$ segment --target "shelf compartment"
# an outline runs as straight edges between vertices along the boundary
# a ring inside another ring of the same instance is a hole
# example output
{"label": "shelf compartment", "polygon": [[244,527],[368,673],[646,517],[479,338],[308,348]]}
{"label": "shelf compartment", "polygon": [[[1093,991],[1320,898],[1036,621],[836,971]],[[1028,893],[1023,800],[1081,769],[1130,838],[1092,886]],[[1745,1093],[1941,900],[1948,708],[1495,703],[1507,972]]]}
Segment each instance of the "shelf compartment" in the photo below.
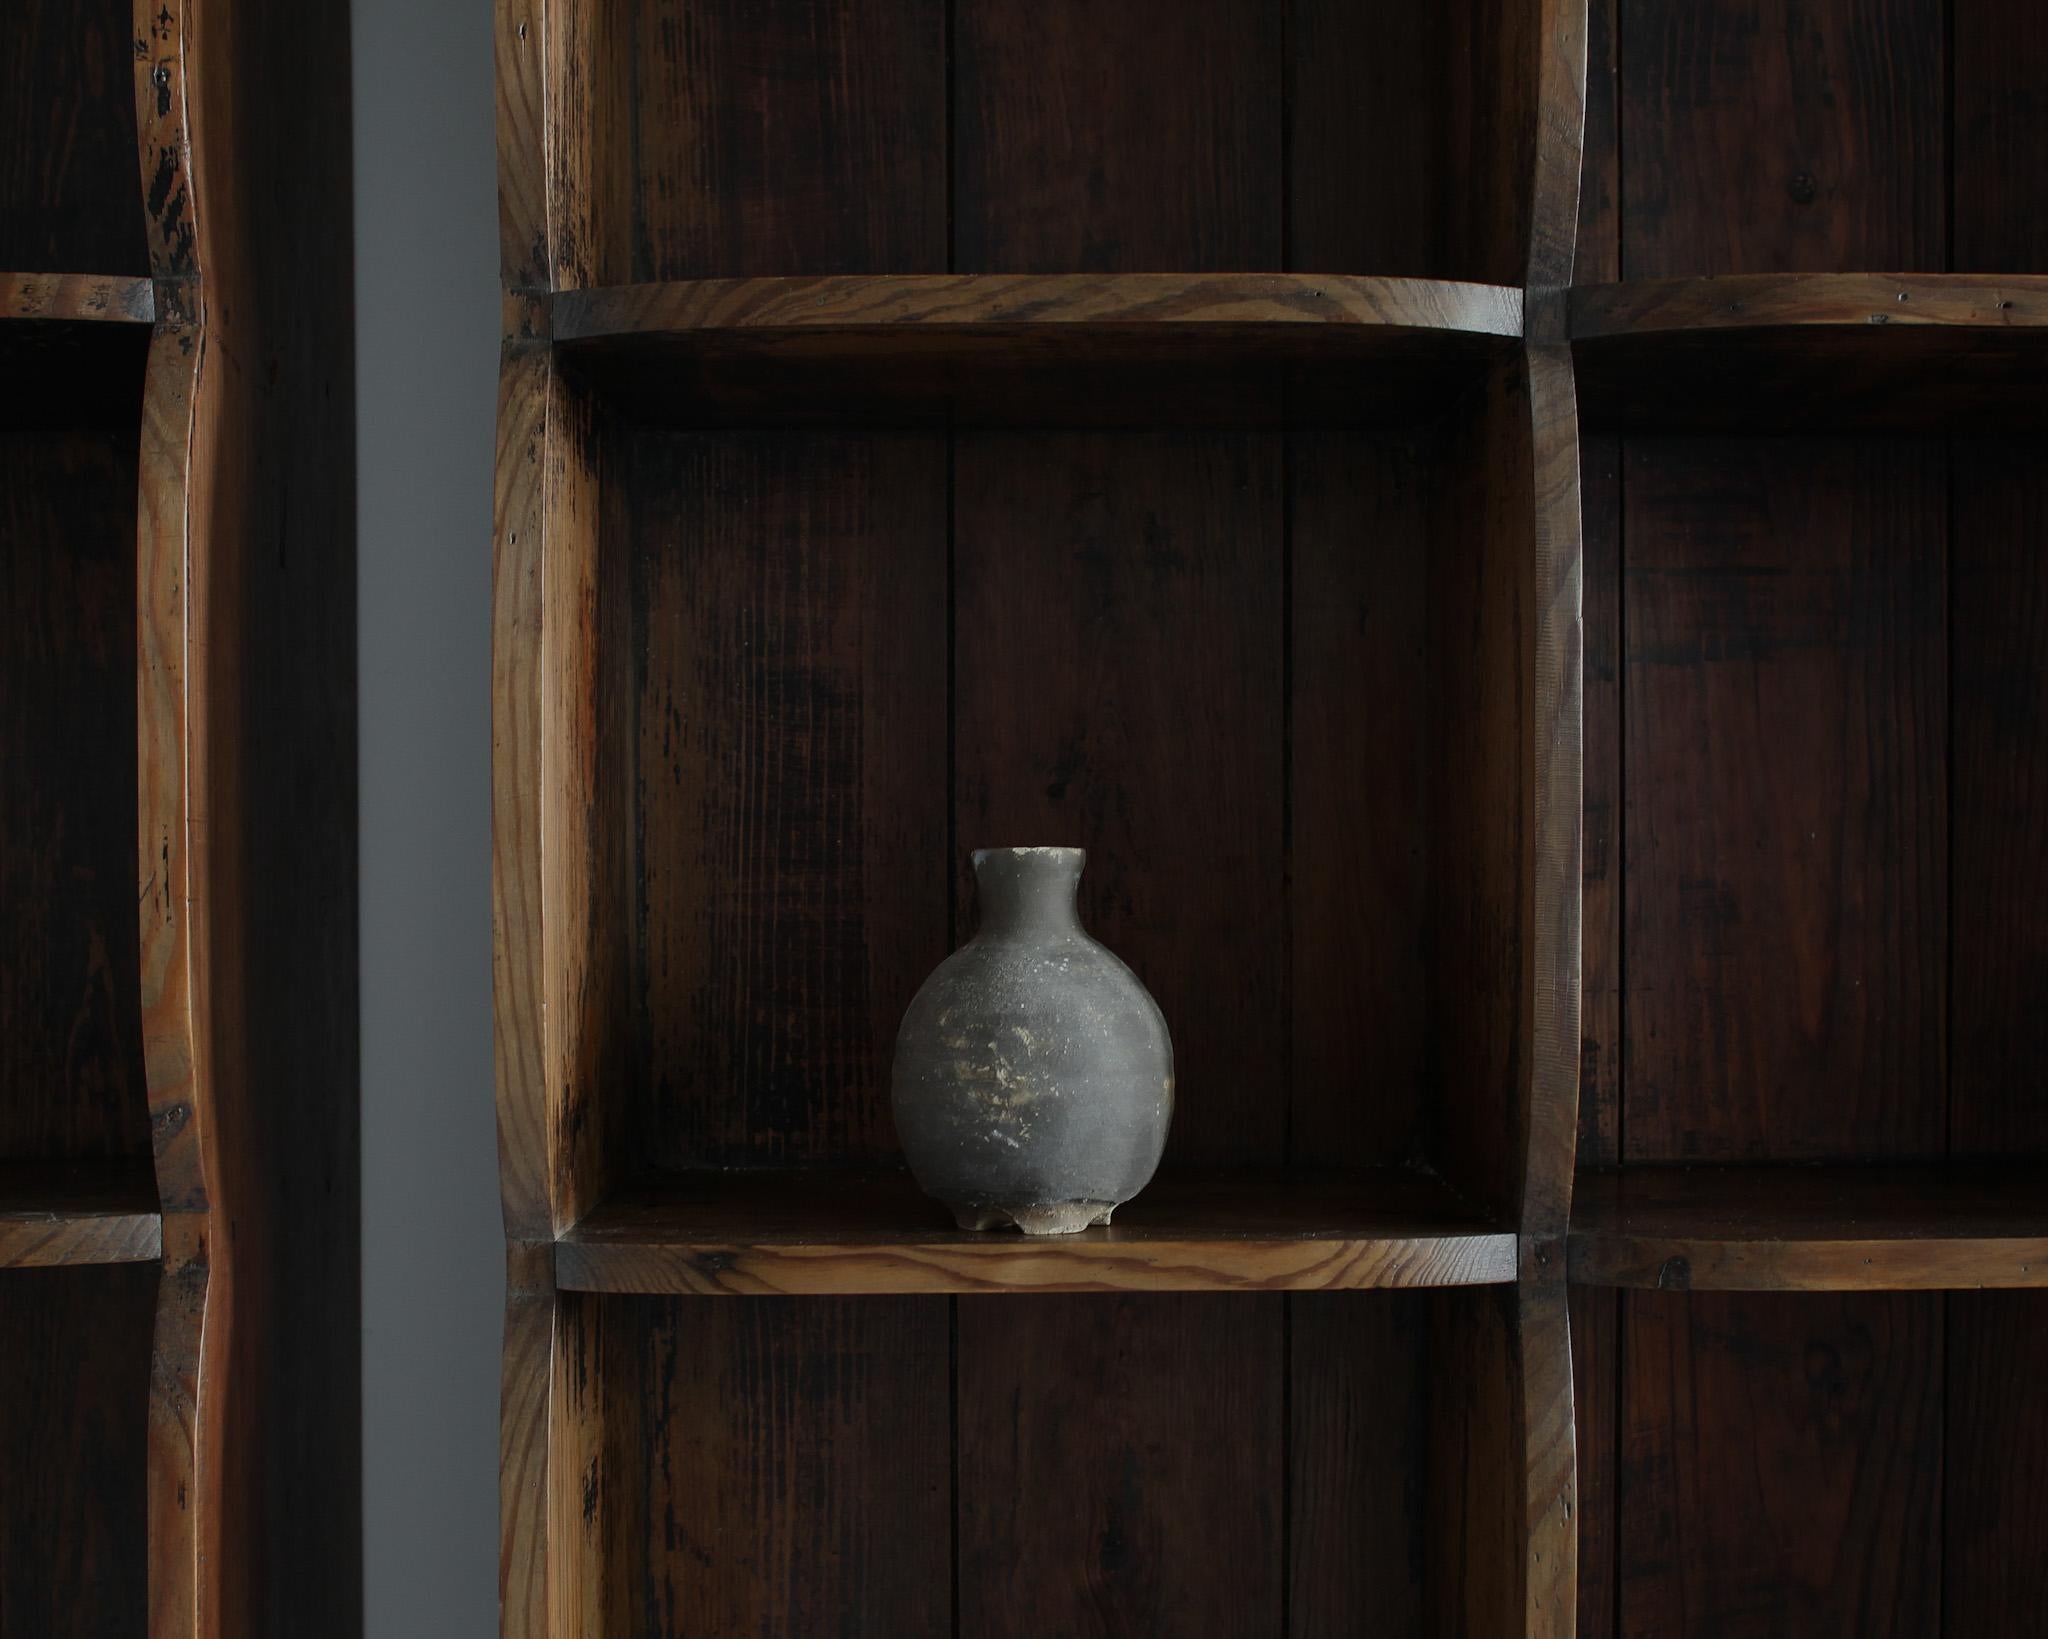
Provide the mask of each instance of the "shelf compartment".
{"label": "shelf compartment", "polygon": [[153,1261],[161,1253],[161,1224],[152,1167],[147,1157],[103,1163],[39,1164],[0,1161],[0,1269]]}
{"label": "shelf compartment", "polygon": [[2048,416],[2039,384],[2048,370],[2048,276],[1859,273],[1726,276],[1582,286],[1570,293],[1570,319],[1584,415],[1591,426],[1633,431],[1853,427],[1909,429],[2041,427]]}
{"label": "shelf compartment", "polygon": [[1575,1194],[1569,1260],[1575,1283],[1670,1290],[1822,1291],[2048,1287],[2048,1167],[1936,1165],[1907,1167],[1645,1167],[1581,1174]]}
{"label": "shelf compartment", "polygon": [[617,1293],[888,1294],[1007,1292],[1329,1290],[1498,1283],[1515,1279],[1516,1238],[1461,1203],[1447,1187],[1426,1175],[1395,1172],[1281,1174],[1252,1170],[1163,1177],[1119,1211],[1113,1227],[1045,1238],[962,1231],[904,1175],[750,1172],[688,1174],[608,1200],[556,1245],[556,1281],[564,1289]]}

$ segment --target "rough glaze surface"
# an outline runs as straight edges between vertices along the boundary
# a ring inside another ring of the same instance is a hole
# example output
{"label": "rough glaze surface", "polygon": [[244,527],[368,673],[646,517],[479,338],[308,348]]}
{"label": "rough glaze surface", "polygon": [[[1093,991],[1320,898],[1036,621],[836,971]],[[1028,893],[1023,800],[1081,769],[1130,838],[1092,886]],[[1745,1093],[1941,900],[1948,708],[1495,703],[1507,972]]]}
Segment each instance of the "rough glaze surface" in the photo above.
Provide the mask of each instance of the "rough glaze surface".
{"label": "rough glaze surface", "polygon": [[953,1211],[962,1228],[981,1230],[1013,1224],[1028,1234],[1070,1233],[1108,1222],[1113,1209],[1145,1188],[1163,1152],[1173,1107],[1173,1061],[1165,1021],[1156,1003],[1124,962],[1081,930],[1074,898],[1086,854],[1073,848],[1021,847],[977,851],[973,857],[981,905],[981,930],[932,974],[913,999],[898,1036],[892,1086],[893,1114],[907,1160],[921,1185]]}

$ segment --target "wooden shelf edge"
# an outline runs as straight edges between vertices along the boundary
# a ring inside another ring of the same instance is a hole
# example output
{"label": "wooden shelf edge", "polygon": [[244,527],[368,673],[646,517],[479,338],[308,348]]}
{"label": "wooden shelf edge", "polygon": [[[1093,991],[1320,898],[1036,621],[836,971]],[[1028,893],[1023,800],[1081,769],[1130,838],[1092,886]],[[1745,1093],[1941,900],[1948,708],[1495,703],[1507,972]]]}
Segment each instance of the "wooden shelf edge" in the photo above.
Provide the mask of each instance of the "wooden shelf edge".
{"label": "wooden shelf edge", "polygon": [[1010,1235],[806,1243],[702,1241],[631,1244],[581,1239],[572,1231],[554,1246],[557,1288],[607,1294],[738,1295],[925,1295],[999,1293],[1324,1291],[1509,1284],[1516,1279],[1516,1237],[1504,1231],[1408,1238],[1280,1236],[1244,1238],[1142,1235],[1110,1229],[1034,1241]]}
{"label": "wooden shelf edge", "polygon": [[552,297],[553,335],[560,342],[638,336],[761,339],[776,335],[872,334],[1155,333],[1179,329],[1250,330],[1311,326],[1517,338],[1522,334],[1523,297],[1519,288],[1427,279],[1269,273],[1261,274],[996,275],[992,274],[735,278],[565,290]]}
{"label": "wooden shelf edge", "polygon": [[2048,275],[1904,274],[1875,272],[1734,275],[1637,281],[1579,286],[1569,292],[1570,335],[1574,342],[1601,342],[1716,331],[1855,329],[1871,332],[1945,328],[1982,331],[2048,328]]}
{"label": "wooden shelf edge", "polygon": [[1666,1290],[1762,1291],[1880,1291],[2048,1288],[2048,1235],[1934,1237],[1889,1240],[1845,1238],[1786,1241],[1574,1232],[1569,1242],[1569,1277],[1577,1285]]}
{"label": "wooden shelf edge", "polygon": [[149,277],[0,272],[0,322],[98,322],[149,326],[155,318],[154,286]]}
{"label": "wooden shelf edge", "polygon": [[152,1261],[161,1255],[162,1229],[149,1162],[127,1161],[42,1164],[0,1162],[0,1269],[45,1268]]}

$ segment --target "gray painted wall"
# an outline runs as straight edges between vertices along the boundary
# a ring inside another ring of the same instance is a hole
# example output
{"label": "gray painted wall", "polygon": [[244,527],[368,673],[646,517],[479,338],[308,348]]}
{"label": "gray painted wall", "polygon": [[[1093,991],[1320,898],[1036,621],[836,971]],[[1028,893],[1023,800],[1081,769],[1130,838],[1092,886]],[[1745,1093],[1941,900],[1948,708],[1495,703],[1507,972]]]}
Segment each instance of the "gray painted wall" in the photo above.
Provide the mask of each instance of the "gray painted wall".
{"label": "gray painted wall", "polygon": [[353,0],[359,436],[364,1412],[366,1631],[374,1639],[491,1639],[496,1633],[498,1352],[504,1286],[492,1093],[489,853],[489,588],[498,304],[491,0]]}

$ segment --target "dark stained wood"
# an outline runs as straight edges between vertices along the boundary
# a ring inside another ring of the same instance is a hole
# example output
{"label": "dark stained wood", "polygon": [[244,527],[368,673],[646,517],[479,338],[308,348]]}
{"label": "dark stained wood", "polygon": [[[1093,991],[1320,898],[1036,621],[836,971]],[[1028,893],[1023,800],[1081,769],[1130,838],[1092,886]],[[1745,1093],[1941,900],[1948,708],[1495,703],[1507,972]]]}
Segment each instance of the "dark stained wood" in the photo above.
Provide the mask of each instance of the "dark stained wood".
{"label": "dark stained wood", "polygon": [[0,273],[0,321],[150,323],[154,317],[154,292],[150,281],[144,278],[35,273]]}
{"label": "dark stained wood", "polygon": [[1274,103],[1282,78],[1282,9],[1253,0],[1190,0],[1169,9],[1096,5],[1087,0],[994,0],[960,9],[953,29],[953,265],[965,273],[1274,271],[1282,265],[1282,122]]}
{"label": "dark stained wood", "polygon": [[1438,1114],[1429,1095],[1432,1036],[1428,964],[1430,833],[1426,778],[1431,728],[1427,668],[1430,510],[1439,479],[1434,450],[1406,441],[1310,430],[1292,440],[1289,476],[1291,586],[1289,850],[1292,882],[1292,1094],[1288,1134],[1291,1152],[1317,1164],[1396,1164],[1432,1152]]}
{"label": "dark stained wood", "polygon": [[132,1639],[146,1631],[149,1563],[144,1463],[156,1270],[147,1263],[97,1268],[0,1271],[0,1416],[0,1531],[0,1631],[10,1639]]}
{"label": "dark stained wood", "polygon": [[547,223],[550,174],[546,152],[549,105],[546,88],[549,59],[546,0],[494,0],[495,104],[501,278],[506,291],[545,288],[552,283],[553,263]]}
{"label": "dark stained wood", "polygon": [[1284,1419],[1281,1297],[1147,1296],[969,1299],[958,1301],[958,1545],[961,1639],[994,1639],[1050,1633],[1275,1632],[1283,1580]]}
{"label": "dark stained wood", "polygon": [[149,1164],[138,1157],[119,1161],[94,1163],[40,1163],[0,1162],[0,1268],[154,1261],[162,1249],[155,1183]]}
{"label": "dark stained wood", "polygon": [[1944,1027],[1940,940],[1945,921],[1944,462],[1937,446],[1882,440],[1633,440],[1626,457],[1627,813],[1625,1160],[1843,1159],[1937,1155],[1944,1145]]}
{"label": "dark stained wood", "polygon": [[1619,47],[1618,24],[1624,0],[1586,0],[1587,59],[1582,136],[1582,164],[1573,284],[1594,284],[1621,279],[1620,213]]}
{"label": "dark stained wood", "polygon": [[2048,1407],[2039,1389],[2048,1371],[2048,1300],[2038,1294],[1956,1293],[1946,1300],[1947,1313],[1943,1621],[1945,1639],[1987,1639],[2024,1630],[2048,1604],[2048,1560],[2033,1549],[2048,1528]]}
{"label": "dark stained wood", "polygon": [[1804,1639],[1916,1639],[1939,1630],[1942,1440],[1940,1299],[1930,1295],[1751,1295],[1631,1293],[1626,1298],[1620,1494],[1621,1634],[1799,1634]]}
{"label": "dark stained wood", "polygon": [[947,952],[946,654],[929,636],[946,626],[946,467],[943,443],[927,436],[648,435],[636,447],[630,494],[638,498],[615,549],[630,556],[634,626],[638,843],[634,1002],[647,1063],[631,1141],[636,1156],[660,1166],[896,1160],[887,1094],[888,1048],[915,987]]}
{"label": "dark stained wood", "polygon": [[646,4],[605,8],[630,14],[629,25],[613,25],[607,47],[621,54],[632,149],[615,182],[631,186],[631,223],[597,220],[606,282],[776,274],[913,273],[945,271],[947,210],[946,11],[939,0],[649,0]]}
{"label": "dark stained wood", "polygon": [[1428,1632],[1451,1637],[1525,1632],[1525,1598],[1530,1586],[1529,1542],[1523,1515],[1528,1469],[1518,1419],[1516,1291],[1502,1290],[1471,1294],[1473,1301],[1439,1295],[1433,1324],[1442,1341],[1441,1375],[1432,1383],[1426,1410],[1430,1456],[1426,1493],[1429,1524],[1425,1544],[1425,1575],[1436,1593]]}
{"label": "dark stained wood", "polygon": [[2036,275],[1826,273],[1768,273],[1718,277],[1641,279],[1619,284],[1585,285],[1573,292],[1570,303],[1572,336],[1579,340],[1708,332],[1787,331],[1777,344],[1791,353],[1817,339],[1810,332],[1842,329],[1858,333],[1867,349],[1891,346],[1898,333],[1931,327],[1960,334],[1960,343],[1997,335],[2008,346],[2026,345],[2029,332],[2048,328],[2048,276]]}
{"label": "dark stained wood", "polygon": [[2008,1156],[2048,1154],[2048,1088],[2038,1070],[2048,1052],[2048,924],[2038,911],[2048,888],[2048,627],[2048,446],[2039,439],[1957,441],[1953,447],[1953,698],[1951,995],[1954,1014],[1949,1112],[1951,1149],[1959,1155]]}
{"label": "dark stained wood", "polygon": [[7,12],[7,49],[0,61],[0,267],[48,273],[139,274],[145,270],[139,176],[131,0],[19,0]]}
{"label": "dark stained wood", "polygon": [[2048,14],[2029,0],[1952,0],[1950,49],[1952,56],[1952,266],[1959,270],[2048,270],[2048,197],[2040,168],[2028,159],[2048,146],[2048,106],[2041,89],[2048,81]]}
{"label": "dark stained wood", "polygon": [[1583,838],[1579,1126],[1575,1153],[1577,1165],[1613,1165],[1619,1158],[1623,1055],[1621,941],[1625,840],[1623,828],[1621,610],[1622,537],[1621,446],[1614,438],[1589,438],[1582,445],[1583,549]]}
{"label": "dark stained wood", "polygon": [[[742,1303],[603,1299],[606,1441],[595,1506],[609,1519],[603,1624],[576,1624],[558,1604],[554,1634],[826,1634],[855,1621],[862,1631],[934,1639],[952,1632],[948,1466],[949,1307],[942,1299],[764,1299]],[[1057,1504],[1071,1500],[1040,1487],[1028,1493]],[[981,1488],[990,1504],[1009,1501],[999,1487]]]}
{"label": "dark stained wood", "polygon": [[1513,1472],[1517,1477],[1516,1552],[1508,1563],[1521,1571],[1519,1631],[1536,1639],[1570,1639],[1575,1627],[1579,1501],[1577,1493],[1576,1420],[1563,1240],[1524,1240],[1515,1304],[1515,1349],[1509,1382],[1514,1417]]}
{"label": "dark stained wood", "polygon": [[1079,844],[1089,852],[1079,894],[1087,928],[1130,964],[1160,1003],[1175,1043],[1177,1104],[1167,1155],[1179,1164],[1273,1164],[1285,1159],[1287,1107],[1268,1092],[1285,1063],[1282,788],[1283,666],[1282,460],[1272,434],[1134,433],[962,434],[955,455],[955,783],[961,937],[973,896],[964,850],[1027,843]]}
{"label": "dark stained wood", "polygon": [[962,1232],[902,1174],[772,1172],[688,1174],[608,1201],[556,1244],[556,1278],[565,1289],[628,1292],[821,1294],[1151,1290],[1229,1291],[1453,1285],[1513,1279],[1513,1235],[1478,1218],[1443,1186],[1426,1175],[1396,1172],[1284,1174],[1237,1168],[1227,1173],[1166,1174],[1117,1213],[1114,1227],[1044,1238]]}
{"label": "dark stained wood", "polygon": [[137,382],[128,380],[127,425],[119,430],[8,428],[0,431],[0,607],[7,611],[5,641],[0,643],[0,736],[10,773],[0,785],[0,918],[10,942],[0,986],[0,1159],[51,1159],[139,1155],[150,1142],[139,1018],[134,861],[136,826],[135,536]]}
{"label": "dark stained wood", "polygon": [[1568,1292],[1576,1455],[1577,1596],[1576,1632],[1580,1639],[1615,1639],[1617,1608],[1616,1596],[1618,1515],[1616,1434],[1619,1411],[1619,1353],[1621,1293],[1575,1285]]}
{"label": "dark stained wood", "polygon": [[1622,277],[1635,279],[1726,273],[1939,268],[1945,264],[1943,0],[1717,0],[1712,4],[1673,6],[1658,0],[1621,0]]}
{"label": "dark stained wood", "polygon": [[1581,1175],[1576,1193],[1571,1248],[1571,1278],[1591,1284],[1729,1290],[1826,1290],[2048,1286],[2048,1180],[2038,1168],[2003,1165],[1991,1167],[1642,1167]]}

